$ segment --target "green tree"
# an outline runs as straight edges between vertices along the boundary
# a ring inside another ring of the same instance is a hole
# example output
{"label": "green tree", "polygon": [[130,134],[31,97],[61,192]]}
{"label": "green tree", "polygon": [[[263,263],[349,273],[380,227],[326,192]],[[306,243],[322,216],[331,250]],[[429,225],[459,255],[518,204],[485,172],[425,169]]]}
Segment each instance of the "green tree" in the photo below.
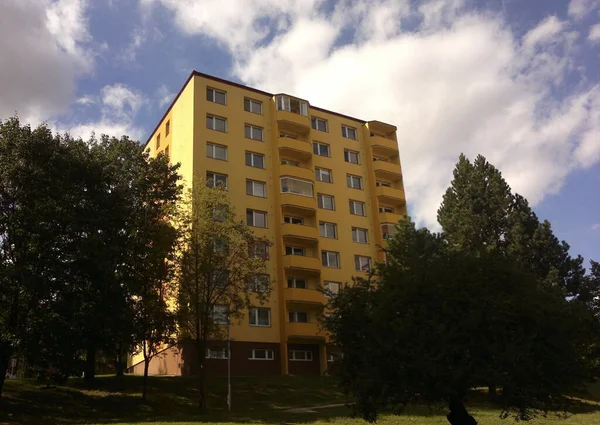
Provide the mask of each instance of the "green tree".
{"label": "green tree", "polygon": [[178,263],[178,322],[182,338],[190,338],[194,343],[199,369],[199,405],[201,409],[206,409],[205,378],[205,360],[208,341],[223,340],[226,324],[241,319],[244,311],[254,305],[262,304],[270,294],[271,284],[266,273],[266,253],[270,244],[268,239],[256,236],[251,228],[237,217],[226,190],[222,187],[208,187],[198,178],[186,201],[182,205],[178,227],[181,232],[181,253]]}

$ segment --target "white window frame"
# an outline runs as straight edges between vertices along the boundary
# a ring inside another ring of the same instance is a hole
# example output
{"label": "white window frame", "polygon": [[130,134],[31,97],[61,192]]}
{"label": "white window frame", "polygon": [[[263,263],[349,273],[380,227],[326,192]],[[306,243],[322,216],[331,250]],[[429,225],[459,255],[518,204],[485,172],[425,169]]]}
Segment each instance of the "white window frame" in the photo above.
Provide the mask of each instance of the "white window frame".
{"label": "white window frame", "polygon": [[[351,150],[349,149],[345,149],[344,152],[344,159],[346,162],[358,165],[360,164],[360,155],[358,151]],[[352,161],[352,156],[354,156],[356,160],[357,161]]]}
{"label": "white window frame", "polygon": [[380,181],[376,181],[376,187],[391,187],[391,183],[389,182]]}
{"label": "white window frame", "polygon": [[[206,354],[205,358],[207,359],[216,360],[227,360],[229,357],[228,349],[226,348],[219,349],[211,348],[206,348]],[[216,354],[219,353],[221,354]]]}
{"label": "white window frame", "polygon": [[299,162],[291,160],[286,159],[282,159],[281,161],[281,165],[286,165],[298,167],[300,164]]}
{"label": "white window frame", "polygon": [[[245,111],[261,115],[263,114],[262,107],[262,102],[254,99],[248,98],[244,98],[244,109]],[[258,107],[258,112],[254,110],[253,109],[253,105]],[[248,104],[248,109],[246,109],[246,104]]]}
{"label": "white window frame", "polygon": [[260,273],[251,277],[251,280],[247,284],[248,289],[252,292],[259,293],[264,293],[269,292],[270,284],[270,275],[265,273]]}
{"label": "white window frame", "polygon": [[[368,230],[363,228],[356,227],[352,227],[352,238],[354,243],[368,244]],[[365,236],[361,240],[361,235]]]}
{"label": "white window frame", "polygon": [[[355,270],[361,272],[367,272],[371,271],[372,267],[372,265],[371,258],[366,256],[356,255],[355,256]],[[367,260],[365,265],[363,265],[363,260]],[[366,264],[368,267],[368,269],[364,270]]]}
{"label": "white window frame", "polygon": [[[341,268],[339,252],[330,251],[322,250],[321,257],[322,264],[324,267],[333,268],[337,268],[337,269]],[[333,263],[330,259],[330,255],[333,255],[337,262],[337,266],[330,265]],[[326,261],[322,260],[326,259]]]}
{"label": "white window frame", "polygon": [[286,216],[288,215],[284,216],[284,223],[291,224],[300,225],[304,225],[304,218],[300,217],[292,216]]}
{"label": "white window frame", "polygon": [[[253,180],[247,179],[246,182],[246,191],[247,195],[259,197],[264,198],[266,198],[266,183],[264,182]],[[256,193],[256,187],[261,187],[262,185],[262,195]],[[248,190],[250,187],[250,191],[251,193],[250,194]]]}
{"label": "white window frame", "polygon": [[[391,238],[397,234],[397,229],[395,228],[395,224],[391,223],[383,223],[381,224],[382,236],[384,240],[386,240]],[[389,231],[390,227],[393,231],[391,232]]]}
{"label": "white window frame", "polygon": [[[245,153],[245,166],[249,166],[254,168],[265,169],[265,155],[253,152],[247,151]],[[255,164],[258,157],[262,159],[262,166],[259,166]]]}
{"label": "white window frame", "polygon": [[[324,284],[324,288],[325,286],[326,294],[325,292],[326,297],[330,298],[329,292],[332,296],[334,296],[338,294],[340,289],[341,289],[341,284],[340,282],[330,281],[325,281]],[[337,289],[335,290],[332,289],[332,286],[337,286]]]}
{"label": "white window frame", "polygon": [[[245,124],[244,128],[244,132],[245,138],[246,138],[257,141],[263,142],[264,140],[264,128],[256,126],[249,124]],[[255,137],[255,132],[259,132],[260,136],[260,138]],[[249,133],[246,131],[249,130]]]}
{"label": "white window frame", "polygon": [[[228,150],[227,146],[207,142],[206,146],[207,148],[207,157],[218,160],[227,161],[228,159]],[[221,158],[216,155],[216,151],[217,153],[219,148],[220,149],[224,152],[224,158]]]}
{"label": "white window frame", "polygon": [[[312,182],[311,181],[299,179],[287,176],[283,176],[285,177],[280,177],[280,187],[281,193],[288,193],[307,197],[312,198],[314,198],[314,186]],[[293,191],[288,190],[284,190],[284,181],[288,181],[286,180],[290,180],[299,182],[304,183],[310,187],[310,194],[306,194]]]}
{"label": "white window frame", "polygon": [[[211,87],[207,87],[207,101],[223,105],[227,105],[227,92],[222,90],[216,89]],[[217,99],[217,94],[222,94],[223,96],[223,102],[219,102]]]}
{"label": "white window frame", "polygon": [[[258,361],[270,361],[274,360],[274,350],[270,349],[251,349],[250,351],[250,355],[248,358],[249,360]],[[257,352],[262,352],[263,350],[265,354],[265,358],[257,357],[256,354]]]}
{"label": "white window frame", "polygon": [[[331,157],[330,145],[326,143],[319,142],[313,141],[313,154],[324,157]],[[321,148],[322,148],[326,149],[327,153],[326,155],[322,154],[321,152]]]}
{"label": "white window frame", "polygon": [[[301,361],[312,362],[313,360],[313,355],[312,351],[308,350],[288,350],[288,360],[291,361]],[[301,353],[305,353],[301,356],[299,354]],[[300,358],[300,357],[304,357],[305,358]]]}
{"label": "white window frame", "polygon": [[[310,323],[309,319],[309,315],[308,312],[300,311],[289,311],[288,314],[288,322],[291,323]],[[305,315],[306,319],[306,321],[299,321],[298,319],[299,315]]]}
{"label": "white window frame", "polygon": [[[311,117],[311,128],[318,131],[328,132],[328,121],[324,119],[317,117]],[[324,129],[320,128],[319,129],[319,124],[323,124]]]}
{"label": "white window frame", "polygon": [[[225,305],[213,305],[213,310],[212,315],[213,321],[215,324],[222,325],[227,325],[228,323],[228,307]],[[219,318],[221,318],[224,317],[224,319],[219,320]]]}
{"label": "white window frame", "polygon": [[[249,226],[261,228],[268,228],[268,216],[267,212],[251,209],[247,209],[246,212],[246,218],[248,218],[248,214],[251,213],[252,215],[252,224],[248,223]],[[256,216],[259,215],[264,215],[264,226],[257,226],[256,223]]]}
{"label": "white window frame", "polygon": [[[347,174],[347,186],[350,188],[361,190],[363,189],[362,181],[362,177],[350,174]],[[358,181],[358,188],[355,184],[356,181]]]}
{"label": "white window frame", "polygon": [[[349,204],[350,214],[360,216],[366,216],[366,206],[364,202],[360,201],[353,200],[349,200]],[[358,205],[362,206],[362,208],[363,214],[359,214],[358,215],[356,206]]]}
{"label": "white window frame", "polygon": [[[216,116],[211,114],[207,114],[207,128],[216,131],[223,132],[227,133],[228,127],[227,119],[223,117]],[[214,124],[218,121],[223,121],[224,125],[224,129],[223,130],[216,128],[218,127]],[[208,126],[208,122],[209,118],[211,120],[211,124],[212,125]]]}
{"label": "white window frame", "polygon": [[373,156],[373,161],[377,161],[388,162],[390,161],[386,158],[385,157]]}
{"label": "white window frame", "polygon": [[[358,140],[358,135],[357,130],[355,127],[345,126],[347,125],[342,125],[342,135],[345,139],[346,138],[353,140]],[[354,137],[350,137],[350,132],[351,130],[354,134]]]}
{"label": "white window frame", "polygon": [[[299,114],[304,116],[308,116],[308,103],[304,101],[284,95],[278,95],[276,98],[277,111],[285,111]],[[292,102],[298,102],[298,112],[292,110]]]}
{"label": "white window frame", "polygon": [[379,206],[379,213],[393,213],[395,212],[394,208],[390,207],[383,206]]}
{"label": "white window frame", "polygon": [[[317,181],[328,183],[333,183],[332,172],[332,170],[324,168],[319,167],[315,167],[315,177]],[[324,179],[323,176],[328,176],[328,179]]]}
{"label": "white window frame", "polygon": [[[319,228],[320,236],[326,238],[337,239],[337,224],[334,223],[321,221],[320,223],[319,221]],[[328,229],[332,229],[333,230],[328,230]]]}
{"label": "white window frame", "polygon": [[[289,277],[288,276],[287,281],[288,288],[305,289],[308,289],[308,282],[306,278],[296,277]],[[299,280],[300,281],[304,282],[304,286],[298,286],[298,285]]]}
{"label": "white window frame", "polygon": [[[285,248],[285,255],[304,256],[306,256],[306,249],[307,248],[288,245],[286,245]],[[289,249],[291,253],[288,253],[288,249]]]}
{"label": "white window frame", "polygon": [[[212,180],[212,184],[208,185],[208,187],[214,188],[221,187],[224,189],[228,189],[228,175],[220,173],[213,172],[211,171],[207,171],[206,176],[206,180],[209,184]],[[224,177],[225,183],[225,185],[221,186],[219,186],[219,182],[218,177]],[[213,175],[210,178],[209,175]]]}
{"label": "white window frame", "polygon": [[[251,307],[249,310],[249,326],[262,327],[270,327],[271,325],[271,310],[270,308],[258,307]],[[259,324],[259,317],[258,312],[261,311],[267,311],[268,319],[268,324]],[[254,316],[254,325],[252,322]]]}
{"label": "white window frame", "polygon": [[[332,195],[330,195],[318,193],[317,195],[318,205],[319,208],[322,209],[333,211],[335,210],[335,197]],[[332,208],[325,208],[325,201],[324,203],[325,198],[331,199]]]}

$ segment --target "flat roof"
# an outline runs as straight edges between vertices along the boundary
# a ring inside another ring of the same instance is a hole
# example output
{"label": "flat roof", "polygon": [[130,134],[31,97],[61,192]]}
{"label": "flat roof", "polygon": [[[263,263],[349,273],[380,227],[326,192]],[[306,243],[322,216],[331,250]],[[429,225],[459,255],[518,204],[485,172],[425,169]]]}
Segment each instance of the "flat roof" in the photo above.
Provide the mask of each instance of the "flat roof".
{"label": "flat roof", "polygon": [[[144,145],[144,149],[147,146],[151,139],[153,134],[157,131],[160,125],[169,113],[176,102],[191,79],[195,76],[201,77],[221,83],[236,87],[270,97],[277,95],[257,89],[238,83],[211,75],[203,73],[193,70],[160,120],[148,138]],[[363,124],[370,122],[353,117],[336,112],[314,106],[311,105],[311,109],[323,112],[362,123]],[[396,126],[378,121],[377,121],[395,128]]]}

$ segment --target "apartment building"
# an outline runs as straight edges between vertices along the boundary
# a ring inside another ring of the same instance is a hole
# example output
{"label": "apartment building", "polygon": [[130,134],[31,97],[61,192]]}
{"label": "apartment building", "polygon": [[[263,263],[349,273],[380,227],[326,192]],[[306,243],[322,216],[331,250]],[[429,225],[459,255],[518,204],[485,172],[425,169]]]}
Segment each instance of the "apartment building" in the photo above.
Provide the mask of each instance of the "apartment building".
{"label": "apartment building", "polygon": [[[153,156],[165,151],[174,163],[181,163],[180,172],[188,186],[197,173],[226,185],[237,212],[259,235],[268,237],[274,245],[268,251],[270,279],[276,282],[268,303],[249,310],[242,322],[231,327],[231,366],[233,375],[276,374],[320,374],[325,372],[337,356],[335,348],[328,346],[326,336],[317,323],[317,314],[326,297],[318,287],[327,287],[334,293],[356,276],[364,275],[383,255],[379,248],[395,230],[394,224],[407,213],[395,126],[377,121],[364,121],[311,105],[308,100],[285,94],[273,94],[193,71],[145,145]],[[150,372],[157,374],[190,374],[194,370],[188,346],[168,350],[151,365]],[[207,372],[219,374],[227,371],[227,350],[216,343],[207,353]],[[140,365],[131,367],[137,372]]]}

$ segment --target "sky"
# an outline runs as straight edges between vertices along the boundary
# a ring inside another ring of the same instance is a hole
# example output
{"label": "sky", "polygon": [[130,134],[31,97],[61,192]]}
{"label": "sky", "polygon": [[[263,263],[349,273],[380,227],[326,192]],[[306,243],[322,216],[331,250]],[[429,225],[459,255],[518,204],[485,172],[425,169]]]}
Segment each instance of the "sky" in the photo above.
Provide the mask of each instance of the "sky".
{"label": "sky", "polygon": [[34,125],[44,121],[55,130],[87,138],[91,134],[127,135],[144,142],[193,69],[274,93],[284,92],[307,100],[313,105],[368,120],[376,119],[396,125],[409,213],[418,224],[438,231],[436,213],[460,152],[473,159],[479,153],[500,169],[512,189],[528,199],[541,219],[549,219],[557,236],[570,244],[572,253],[600,261],[600,0],[100,0],[0,0],[0,120],[18,113],[21,120]]}

